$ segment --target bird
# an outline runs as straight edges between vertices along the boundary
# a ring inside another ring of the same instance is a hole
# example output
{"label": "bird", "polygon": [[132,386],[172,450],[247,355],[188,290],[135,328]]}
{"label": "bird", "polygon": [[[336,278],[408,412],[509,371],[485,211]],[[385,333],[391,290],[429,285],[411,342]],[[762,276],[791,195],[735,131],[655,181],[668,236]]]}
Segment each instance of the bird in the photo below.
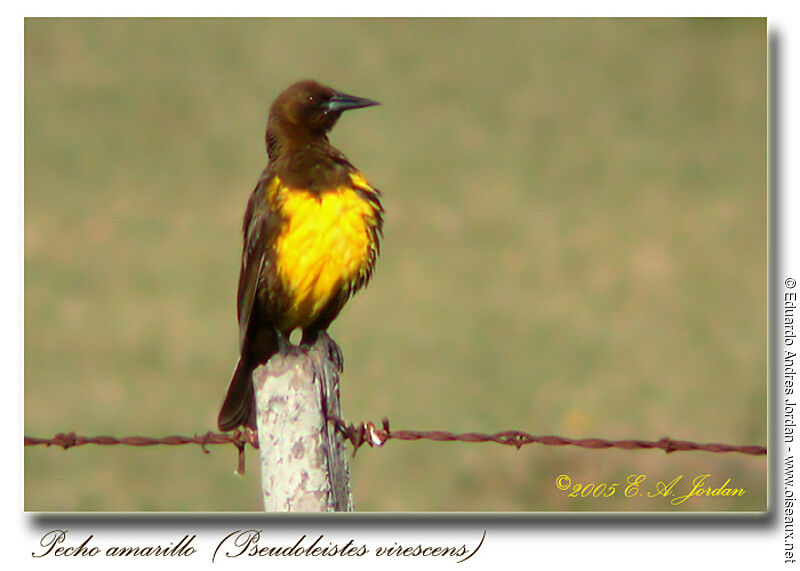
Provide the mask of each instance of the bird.
{"label": "bird", "polygon": [[300,349],[314,345],[321,337],[329,342],[329,350],[341,370],[341,352],[326,331],[352,295],[367,285],[372,276],[380,248],[384,216],[381,194],[341,152],[330,144],[328,134],[345,111],[379,105],[377,101],[340,92],[313,80],[303,80],[292,84],[275,99],[269,110],[266,133],[267,163],[248,201],[242,226],[243,242],[237,300],[239,335],[239,359],[218,417],[218,426],[223,431],[245,428],[256,430],[253,370],[290,345],[287,340],[295,329],[302,329]]}

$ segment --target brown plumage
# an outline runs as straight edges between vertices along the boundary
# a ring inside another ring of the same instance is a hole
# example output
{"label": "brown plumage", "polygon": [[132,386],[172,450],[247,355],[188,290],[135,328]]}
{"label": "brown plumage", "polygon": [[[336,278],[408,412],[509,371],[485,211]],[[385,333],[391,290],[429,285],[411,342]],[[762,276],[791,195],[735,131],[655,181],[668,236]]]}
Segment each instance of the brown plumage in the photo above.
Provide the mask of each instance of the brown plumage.
{"label": "brown plumage", "polygon": [[303,330],[301,346],[314,343],[337,316],[349,298],[370,280],[378,254],[383,218],[380,194],[342,154],[329,143],[327,134],[345,110],[377,105],[374,101],[341,93],[314,81],[302,81],[289,86],[272,104],[267,125],[266,140],[269,162],[248,202],[243,225],[244,240],[237,301],[239,326],[240,358],[218,418],[220,430],[230,430],[240,426],[256,428],[251,372],[279,350],[279,336],[287,337],[296,327]]}

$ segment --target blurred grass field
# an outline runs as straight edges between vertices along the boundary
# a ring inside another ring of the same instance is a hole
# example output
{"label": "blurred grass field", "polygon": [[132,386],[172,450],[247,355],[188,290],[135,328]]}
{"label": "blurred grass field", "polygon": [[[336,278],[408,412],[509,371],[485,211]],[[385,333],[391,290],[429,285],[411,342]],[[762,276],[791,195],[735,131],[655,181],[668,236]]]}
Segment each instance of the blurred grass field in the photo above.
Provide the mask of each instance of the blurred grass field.
{"label": "blurred grass field", "polygon": [[[372,284],[350,302],[330,331],[346,356],[342,390],[344,415],[351,421],[390,419],[393,428],[490,432],[511,429],[573,437],[672,439],[766,445],[766,20],[451,20],[27,19],[25,26],[25,434],[145,435],[192,434],[216,429],[215,418],[237,358],[235,296],[241,241],[239,228],[247,199],[265,163],[264,131],[268,106],[277,93],[297,79],[314,78],[344,91],[382,101],[382,106],[345,115],[330,139],[383,191],[387,217],[382,255]],[[766,457],[524,446],[520,451],[495,445],[393,441],[380,449],[361,449],[352,462],[354,498],[360,511],[757,511],[766,509]],[[25,449],[24,509],[35,511],[260,511],[259,480],[253,450],[245,478],[233,476],[237,455],[232,447],[141,448],[88,446],[67,450],[39,447]],[[675,507],[662,497],[571,499],[553,483],[560,473],[584,484],[622,482],[630,474],[646,474],[648,484],[682,477],[681,490],[698,474],[710,474],[710,482],[748,490],[743,497],[694,498]]]}

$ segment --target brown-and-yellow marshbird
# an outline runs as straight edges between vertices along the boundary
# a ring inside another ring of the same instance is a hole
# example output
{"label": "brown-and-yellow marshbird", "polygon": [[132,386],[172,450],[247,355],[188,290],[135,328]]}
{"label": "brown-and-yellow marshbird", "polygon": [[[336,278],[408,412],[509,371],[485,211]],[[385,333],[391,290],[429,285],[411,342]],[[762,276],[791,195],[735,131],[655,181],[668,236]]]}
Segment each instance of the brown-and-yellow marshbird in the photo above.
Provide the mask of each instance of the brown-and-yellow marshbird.
{"label": "brown-and-yellow marshbird", "polygon": [[[243,225],[244,238],[237,300],[239,329],[240,357],[218,418],[219,428],[224,431],[243,426],[255,429],[255,409],[252,371],[280,350],[288,336],[297,328],[302,329],[301,347],[315,343],[337,316],[351,295],[366,285],[372,274],[378,254],[383,218],[380,194],[328,139],[328,133],[344,111],[376,105],[375,101],[342,93],[313,81],[296,82],[279,95],[270,108],[266,136],[266,143],[269,160],[248,202]],[[338,356],[338,349],[328,337],[332,351]]]}

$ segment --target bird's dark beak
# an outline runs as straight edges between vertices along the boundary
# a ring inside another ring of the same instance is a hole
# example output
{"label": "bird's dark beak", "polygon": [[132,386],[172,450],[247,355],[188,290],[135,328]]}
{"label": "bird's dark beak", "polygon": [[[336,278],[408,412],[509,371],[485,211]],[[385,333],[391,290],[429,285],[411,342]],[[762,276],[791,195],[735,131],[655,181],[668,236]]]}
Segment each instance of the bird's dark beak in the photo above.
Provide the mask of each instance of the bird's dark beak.
{"label": "bird's dark beak", "polygon": [[335,91],[333,96],[326,104],[328,112],[336,113],[352,109],[362,108],[380,104],[376,101]]}

